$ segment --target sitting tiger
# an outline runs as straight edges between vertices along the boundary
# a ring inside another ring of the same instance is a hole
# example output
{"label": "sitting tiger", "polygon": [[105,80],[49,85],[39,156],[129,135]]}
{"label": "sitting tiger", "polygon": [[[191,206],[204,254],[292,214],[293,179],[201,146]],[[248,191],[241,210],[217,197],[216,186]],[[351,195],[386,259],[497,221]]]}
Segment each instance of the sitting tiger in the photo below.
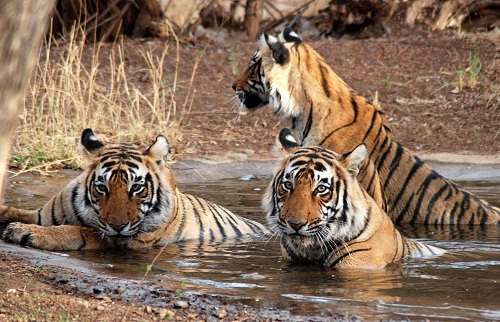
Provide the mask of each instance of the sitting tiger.
{"label": "sitting tiger", "polygon": [[440,175],[394,139],[385,116],[380,108],[371,104],[347,85],[330,67],[319,54],[290,29],[286,28],[278,39],[264,33],[259,40],[260,49],[253,56],[247,69],[240,74],[233,86],[243,109],[254,110],[269,103],[277,115],[283,119],[289,120],[300,144],[304,146],[320,145],[341,154],[351,151],[360,144],[365,144],[368,150],[368,158],[361,164],[358,178],[364,188],[389,215],[395,223],[423,224],[437,226],[460,224],[472,226],[498,224],[500,220],[500,209],[478,198]]}
{"label": "sitting tiger", "polygon": [[86,170],[71,182],[42,208],[38,210],[24,210],[0,205],[0,222],[11,222],[6,228],[3,234],[4,240],[18,244],[49,250],[74,250],[116,248],[139,248],[166,244],[193,239],[202,242],[242,237],[248,235],[259,236],[269,232],[264,226],[258,223],[235,215],[225,208],[191,195],[182,193],[177,189],[175,179],[172,171],[165,161],[169,148],[168,140],[163,136],[158,136],[153,144],[146,150],[132,144],[125,143],[106,145],[99,141],[91,129],[85,129],[81,137],[81,152],[88,162]]}
{"label": "sitting tiger", "polygon": [[367,153],[366,145],[361,145],[345,155],[338,154],[319,146],[307,147],[300,147],[292,136],[289,129],[284,129],[280,132],[278,145],[285,156],[282,165],[273,178],[263,198],[263,206],[268,224],[272,231],[281,236],[282,249],[292,260],[320,264],[328,267],[347,268],[381,268],[394,261],[400,260],[408,256],[428,256],[442,254],[443,250],[422,243],[418,241],[402,237],[389,217],[363,188],[356,178],[361,164]]}

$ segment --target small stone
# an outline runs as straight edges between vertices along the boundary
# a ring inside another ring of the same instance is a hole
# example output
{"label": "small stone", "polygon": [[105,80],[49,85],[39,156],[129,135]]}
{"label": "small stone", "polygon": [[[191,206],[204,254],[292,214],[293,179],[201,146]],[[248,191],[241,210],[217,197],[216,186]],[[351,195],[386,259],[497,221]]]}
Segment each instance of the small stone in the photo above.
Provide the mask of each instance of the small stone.
{"label": "small stone", "polygon": [[174,307],[177,308],[185,308],[189,307],[189,303],[186,301],[182,301],[178,300],[180,301],[175,301],[174,303]]}
{"label": "small stone", "polygon": [[227,311],[223,309],[217,309],[215,313],[215,316],[218,318],[222,319],[226,317],[227,317]]}
{"label": "small stone", "polygon": [[174,312],[164,308],[160,308],[159,311],[159,316],[161,320],[168,318],[172,318],[175,314]]}
{"label": "small stone", "polygon": [[78,301],[77,303],[86,309],[90,308],[89,307],[89,302],[84,300],[82,301]]}
{"label": "small stone", "polygon": [[151,314],[153,311],[151,307],[149,306],[145,306],[144,310],[147,314]]}
{"label": "small stone", "polygon": [[106,309],[107,308],[103,305],[97,305],[95,309],[98,311],[102,311]]}

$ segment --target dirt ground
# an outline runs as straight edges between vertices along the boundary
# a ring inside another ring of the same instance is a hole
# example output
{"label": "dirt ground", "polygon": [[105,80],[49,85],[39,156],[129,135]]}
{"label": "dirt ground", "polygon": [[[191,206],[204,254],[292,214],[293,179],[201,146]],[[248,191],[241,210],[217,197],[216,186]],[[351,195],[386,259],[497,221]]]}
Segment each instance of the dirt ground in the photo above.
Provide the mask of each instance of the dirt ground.
{"label": "dirt ground", "polygon": [[[431,32],[428,27],[409,28],[399,25],[390,25],[392,33],[387,39],[325,39],[308,41],[356,91],[371,99],[377,93],[396,139],[418,154],[432,152],[444,152],[485,155],[500,154],[500,41],[476,34],[458,36],[455,31]],[[180,296],[174,292],[163,294],[168,304],[163,307],[153,307],[140,302],[130,302],[121,298],[118,290],[96,291],[94,295],[82,293],[71,284],[72,279],[86,279],[75,272],[53,267],[33,265],[12,253],[2,253],[0,259],[0,321],[156,321],[162,319],[185,320],[286,320],[291,317],[283,312],[261,311],[238,305],[228,305],[206,296],[190,297]],[[248,115],[239,115],[234,107],[234,93],[231,88],[232,81],[243,68],[256,47],[256,43],[230,42],[211,42],[198,39],[182,41],[179,80],[179,103],[183,103],[196,57],[202,53],[202,58],[196,72],[193,88],[195,92],[191,109],[184,119],[181,135],[173,146],[178,159],[208,159],[218,161],[271,159],[275,136],[286,124],[273,115],[268,107]],[[162,47],[165,41],[148,39],[124,39],[125,51],[130,54],[128,64],[137,71],[130,77],[141,86],[149,86],[143,74],[140,54],[135,60],[133,56],[141,46]],[[478,52],[482,67],[474,87],[467,78],[463,89],[458,88],[458,73],[468,67],[470,55]],[[166,70],[174,68],[176,62],[172,59],[166,63]]]}

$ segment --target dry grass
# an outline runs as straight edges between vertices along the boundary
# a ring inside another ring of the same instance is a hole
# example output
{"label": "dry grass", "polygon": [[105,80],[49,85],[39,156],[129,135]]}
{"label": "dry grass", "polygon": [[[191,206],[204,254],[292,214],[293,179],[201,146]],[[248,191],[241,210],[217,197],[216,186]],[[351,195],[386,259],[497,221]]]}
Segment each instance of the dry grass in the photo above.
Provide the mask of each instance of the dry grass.
{"label": "dry grass", "polygon": [[[147,67],[143,73],[147,79],[148,85],[140,88],[134,82],[130,82],[126,64],[126,54],[121,43],[116,43],[108,53],[109,57],[103,57],[102,43],[90,45],[74,34],[65,42],[50,40],[42,46],[36,70],[31,80],[13,144],[10,163],[21,168],[41,170],[58,165],[77,167],[82,165],[76,153],[81,132],[86,128],[92,128],[96,134],[106,134],[105,140],[129,142],[148,146],[159,133],[166,135],[172,143],[179,136],[181,117],[172,118],[176,114],[182,115],[184,110],[189,109],[190,100],[185,100],[179,107],[176,100],[177,74],[179,59],[179,44],[178,40],[164,44],[160,54],[151,50],[141,49],[141,54]],[[166,76],[163,67],[169,46],[175,46],[176,69]]]}

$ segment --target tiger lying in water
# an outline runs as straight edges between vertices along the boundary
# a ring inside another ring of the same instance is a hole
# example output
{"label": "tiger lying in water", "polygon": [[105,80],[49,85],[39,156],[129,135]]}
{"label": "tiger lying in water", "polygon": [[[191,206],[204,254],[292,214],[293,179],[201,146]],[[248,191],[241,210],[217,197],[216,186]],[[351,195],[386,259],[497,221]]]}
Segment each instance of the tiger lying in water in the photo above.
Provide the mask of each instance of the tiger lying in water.
{"label": "tiger lying in water", "polygon": [[362,187],[357,179],[359,168],[367,153],[366,145],[360,145],[351,152],[342,156],[319,146],[307,147],[300,147],[292,136],[289,129],[282,129],[279,138],[279,145],[283,154],[287,154],[269,186],[263,199],[263,206],[268,224],[272,231],[281,236],[282,249],[292,260],[322,264],[329,267],[347,268],[382,268],[391,262],[400,260],[408,256],[426,256],[442,254],[443,250],[401,236],[389,217]]}
{"label": "tiger lying in water", "polygon": [[3,239],[10,242],[48,250],[73,250],[115,248],[138,248],[171,243],[192,239],[203,241],[223,240],[248,235],[258,236],[269,232],[264,226],[256,222],[235,215],[225,208],[191,195],[181,193],[177,188],[172,169],[164,162],[170,148],[165,136],[158,136],[155,142],[146,150],[127,143],[108,145],[101,143],[90,129],[85,129],[81,135],[82,154],[89,161],[86,170],[71,182],[42,208],[38,210],[26,210],[0,205],[0,222],[12,222],[6,228],[3,234]]}
{"label": "tiger lying in water", "polygon": [[240,74],[233,86],[243,109],[253,110],[269,104],[280,118],[290,121],[300,144],[304,146],[320,145],[341,154],[351,151],[360,144],[365,144],[368,150],[368,156],[361,165],[358,177],[360,183],[390,217],[396,223],[424,224],[436,226],[459,224],[472,226],[500,224],[500,209],[478,198],[440,175],[394,139],[385,116],[380,108],[371,104],[347,85],[330,67],[318,53],[287,27],[278,39],[266,34],[262,35],[259,40],[260,49],[253,56],[247,69]]}

